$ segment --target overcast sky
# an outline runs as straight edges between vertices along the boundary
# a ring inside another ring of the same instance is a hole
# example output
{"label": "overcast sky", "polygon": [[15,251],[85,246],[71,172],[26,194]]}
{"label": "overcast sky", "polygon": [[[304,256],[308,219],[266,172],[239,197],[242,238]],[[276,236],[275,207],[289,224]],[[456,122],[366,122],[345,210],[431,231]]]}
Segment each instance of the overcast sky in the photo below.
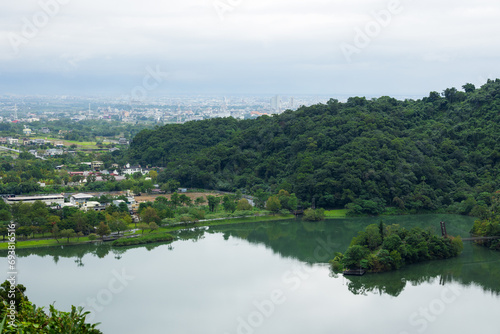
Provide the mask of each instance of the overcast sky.
{"label": "overcast sky", "polygon": [[500,42],[500,2],[496,0],[418,0],[301,0],[21,0],[0,2],[0,93],[35,94],[113,94],[120,95],[147,91],[151,95],[187,93],[242,94],[294,94],[361,95],[424,96],[433,90],[440,91],[453,86],[459,88],[468,81],[480,86],[489,78],[499,77]]}

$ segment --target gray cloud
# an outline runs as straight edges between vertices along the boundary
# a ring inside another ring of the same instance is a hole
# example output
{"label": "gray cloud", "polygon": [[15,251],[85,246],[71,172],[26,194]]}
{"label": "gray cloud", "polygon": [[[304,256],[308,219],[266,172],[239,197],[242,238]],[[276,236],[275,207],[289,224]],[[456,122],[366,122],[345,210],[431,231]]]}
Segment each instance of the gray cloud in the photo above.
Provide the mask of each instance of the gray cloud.
{"label": "gray cloud", "polygon": [[[421,94],[454,86],[459,87],[466,82],[481,84],[488,77],[500,76],[497,64],[500,48],[494,39],[500,28],[500,4],[494,0],[466,1],[359,0],[355,1],[326,0],[298,1],[272,0],[205,0],[135,1],[28,0],[0,4],[0,88],[3,92],[32,93],[43,91],[47,93],[87,93],[93,90],[119,94],[141,79],[147,66],[158,66],[170,74],[164,89],[171,92],[266,93],[282,92],[299,93],[374,95]],[[347,57],[343,45],[353,47]]]}

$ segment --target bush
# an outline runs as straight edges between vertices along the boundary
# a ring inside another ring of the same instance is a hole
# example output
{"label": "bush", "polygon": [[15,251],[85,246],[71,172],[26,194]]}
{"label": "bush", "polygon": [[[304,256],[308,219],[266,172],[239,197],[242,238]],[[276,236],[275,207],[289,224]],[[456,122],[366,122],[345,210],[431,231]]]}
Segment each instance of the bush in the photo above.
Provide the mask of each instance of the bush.
{"label": "bush", "polygon": [[304,211],[304,214],[303,219],[307,221],[320,221],[324,219],[325,217],[325,210],[323,209],[316,209],[316,210],[309,208]]}
{"label": "bush", "polygon": [[246,216],[250,216],[254,215],[254,212],[253,211],[245,210],[243,211],[236,211],[231,215],[234,217]]}
{"label": "bush", "polygon": [[188,214],[189,210],[189,209],[190,208],[186,207],[182,206],[184,207],[180,207],[177,209],[177,213],[180,214]]}
{"label": "bush", "polygon": [[193,222],[198,222],[198,219],[192,217],[188,215],[183,215],[177,218],[178,222],[184,223]]}
{"label": "bush", "polygon": [[248,210],[252,210],[253,207],[252,206],[248,201],[247,199],[241,198],[237,203],[237,210],[241,211]]}
{"label": "bush", "polygon": [[32,304],[24,294],[26,288],[21,284],[17,284],[16,289],[15,297],[17,312],[13,327],[5,319],[7,312],[6,303],[10,303],[9,300],[10,283],[6,281],[1,284],[0,293],[0,298],[3,302],[0,307],[0,319],[4,319],[5,323],[0,326],[1,333],[74,333],[103,334],[100,330],[96,329],[97,324],[90,324],[85,322],[87,316],[90,312],[86,311],[81,307],[71,306],[71,312],[58,311],[53,305],[49,305],[49,312],[47,313],[41,308],[36,307],[36,305]]}
{"label": "bush", "polygon": [[166,218],[162,220],[161,219],[161,223],[162,227],[164,225],[170,225],[176,222],[176,219],[170,218]]}
{"label": "bush", "polygon": [[149,235],[132,238],[124,238],[118,239],[112,242],[112,246],[125,246],[145,244],[157,242],[171,241],[175,239],[172,235],[168,234],[151,234],[153,235]]}
{"label": "bush", "polygon": [[192,209],[189,209],[189,215],[196,219],[204,219],[205,217],[205,211],[203,210],[198,209],[194,208],[190,208]]}

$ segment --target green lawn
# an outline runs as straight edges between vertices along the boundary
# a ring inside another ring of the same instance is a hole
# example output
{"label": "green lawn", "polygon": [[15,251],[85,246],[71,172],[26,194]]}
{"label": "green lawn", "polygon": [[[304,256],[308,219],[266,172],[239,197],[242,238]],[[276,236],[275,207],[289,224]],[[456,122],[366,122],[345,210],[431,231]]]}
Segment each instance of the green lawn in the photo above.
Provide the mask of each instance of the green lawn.
{"label": "green lawn", "polygon": [[333,210],[325,211],[325,217],[328,218],[345,218],[347,213],[347,209],[340,209],[336,210]]}
{"label": "green lawn", "polygon": [[[66,238],[61,238],[57,241],[53,239],[23,240],[18,240],[16,244],[16,248],[30,248],[50,246],[66,245],[79,244],[89,241],[87,237],[80,237],[79,239],[75,238],[70,238],[70,242],[68,243]],[[0,242],[0,250],[8,248],[8,242]]]}
{"label": "green lawn", "polygon": [[[29,137],[32,139],[45,139],[51,141],[61,141],[65,147],[68,147],[74,144],[78,146],[79,147],[91,149],[97,149],[96,142],[83,142],[68,140],[66,140],[58,138],[41,136],[40,136]],[[109,145],[109,143],[105,143],[104,146]]]}

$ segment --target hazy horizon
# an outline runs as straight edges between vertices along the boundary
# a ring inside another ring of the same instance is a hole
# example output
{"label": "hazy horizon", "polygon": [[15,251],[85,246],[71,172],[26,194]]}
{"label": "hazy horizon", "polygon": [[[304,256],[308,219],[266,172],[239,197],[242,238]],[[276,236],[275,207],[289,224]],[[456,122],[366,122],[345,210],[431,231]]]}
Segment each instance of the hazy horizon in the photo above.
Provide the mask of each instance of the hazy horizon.
{"label": "hazy horizon", "polygon": [[500,3],[489,0],[476,1],[443,1],[439,2],[402,0],[376,1],[361,0],[350,2],[315,0],[309,2],[276,0],[271,3],[261,0],[199,0],[162,2],[153,0],[128,3],[115,0],[78,2],[74,0],[28,0],[0,4],[0,94],[98,96],[136,96],[141,97],[184,94],[233,95],[243,94],[254,95],[294,94],[340,96],[426,96],[430,92],[461,86],[469,82],[479,86],[500,75],[496,62],[500,54],[500,46],[490,39],[499,29]]}

